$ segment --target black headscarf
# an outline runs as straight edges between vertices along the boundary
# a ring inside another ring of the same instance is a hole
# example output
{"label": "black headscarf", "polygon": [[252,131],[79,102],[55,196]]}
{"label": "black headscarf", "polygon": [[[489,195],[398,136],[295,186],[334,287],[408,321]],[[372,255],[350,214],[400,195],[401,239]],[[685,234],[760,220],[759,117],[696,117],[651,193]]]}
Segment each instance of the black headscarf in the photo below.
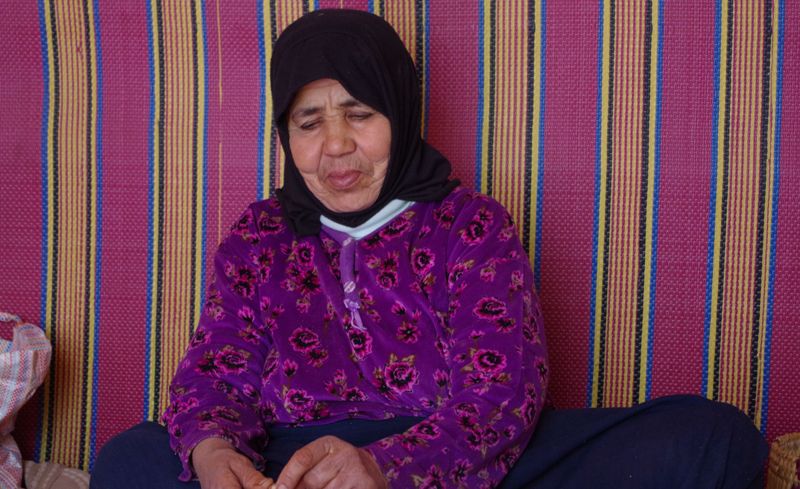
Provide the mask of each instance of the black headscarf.
{"label": "black headscarf", "polygon": [[[393,199],[416,201],[439,201],[460,183],[449,179],[451,164],[439,152],[422,140],[420,133],[420,90],[412,59],[395,30],[383,19],[367,12],[352,10],[318,10],[303,16],[288,27],[275,43],[271,64],[271,77],[274,117],[286,158],[284,170],[284,186],[276,192],[284,213],[296,234],[301,236],[317,234],[321,225],[319,219],[321,214],[339,223],[352,227],[364,223]],[[334,212],[326,208],[307,187],[291,156],[286,113],[298,91],[309,82],[325,78],[338,80],[351,96],[385,115],[391,123],[391,148],[387,173],[377,200],[366,209],[353,212]]]}

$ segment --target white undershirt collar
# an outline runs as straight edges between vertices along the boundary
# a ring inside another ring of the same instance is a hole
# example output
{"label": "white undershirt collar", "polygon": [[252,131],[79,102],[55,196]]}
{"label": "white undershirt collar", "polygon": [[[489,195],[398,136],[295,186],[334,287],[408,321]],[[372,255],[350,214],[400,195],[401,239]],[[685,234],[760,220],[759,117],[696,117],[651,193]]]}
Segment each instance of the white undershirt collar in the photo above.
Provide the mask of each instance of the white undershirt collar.
{"label": "white undershirt collar", "polygon": [[344,232],[354,239],[358,240],[370,234],[383,226],[411,206],[414,202],[397,199],[393,199],[367,221],[356,227],[349,227],[336,222],[322,215],[320,216],[320,220],[323,225],[337,231]]}

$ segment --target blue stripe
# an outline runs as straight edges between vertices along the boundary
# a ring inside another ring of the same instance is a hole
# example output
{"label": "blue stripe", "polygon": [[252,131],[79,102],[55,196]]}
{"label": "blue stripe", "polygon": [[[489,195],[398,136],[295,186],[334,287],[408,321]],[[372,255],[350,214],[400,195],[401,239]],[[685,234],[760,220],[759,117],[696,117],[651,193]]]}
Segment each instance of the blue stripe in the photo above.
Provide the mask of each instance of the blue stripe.
{"label": "blue stripe", "polygon": [[544,126],[546,79],[546,0],[542,0],[541,9],[542,12],[541,19],[536,19],[541,27],[540,72],[540,106],[538,140],[537,172],[538,176],[536,193],[536,219],[535,242],[534,271],[534,282],[537,290],[541,290],[541,242],[543,203],[543,191],[544,169],[545,162],[544,157]]}
{"label": "blue stripe", "polygon": [[368,8],[369,12],[374,14],[375,12],[375,1],[373,0],[369,0],[368,4]]}
{"label": "blue stripe", "polygon": [[587,405],[591,408],[593,383],[597,380],[593,378],[594,362],[594,345],[597,332],[595,328],[595,311],[597,276],[597,264],[598,258],[597,253],[599,240],[598,233],[600,212],[599,205],[601,181],[601,143],[602,136],[601,132],[602,120],[602,92],[603,72],[602,63],[603,59],[604,13],[604,7],[603,2],[599,2],[598,32],[597,79],[596,121],[595,170],[594,216],[592,240],[592,266],[590,314],[590,332],[588,362]]}
{"label": "blue stripe", "polygon": [[150,2],[145,2],[147,7],[148,57],[149,65],[150,111],[148,130],[148,248],[147,271],[147,304],[146,308],[147,312],[144,328],[145,334],[145,362],[144,369],[145,373],[144,380],[143,419],[147,419],[149,415],[149,386],[152,336],[150,329],[150,324],[153,313],[152,293],[153,279],[153,266],[154,256],[153,252],[154,240],[154,225],[153,218],[155,211],[154,204],[154,127],[156,111],[155,102],[156,97],[155,86],[154,33],[152,29],[153,15]]}
{"label": "blue stripe", "polygon": [[257,199],[260,200],[266,198],[263,182],[264,176],[264,154],[266,103],[266,72],[265,47],[263,13],[263,2],[260,0],[256,0],[257,10],[259,61],[259,80],[260,86],[258,140],[258,155],[256,164],[257,168]]}
{"label": "blue stripe", "polygon": [[761,412],[761,427],[762,434],[766,432],[768,409],[770,377],[771,346],[773,320],[773,309],[775,292],[774,288],[776,260],[778,215],[780,180],[780,153],[782,110],[782,90],[784,27],[784,0],[779,0],[778,29],[777,66],[775,124],[774,155],[774,174],[772,208],[772,225],[770,239],[770,257],[765,342],[764,375]]}
{"label": "blue stripe", "polygon": [[103,196],[102,188],[103,176],[103,137],[102,133],[103,107],[102,89],[103,85],[103,74],[101,42],[101,33],[99,15],[99,0],[93,0],[95,40],[95,62],[97,82],[96,91],[97,100],[96,113],[96,166],[97,180],[96,197],[97,201],[96,224],[96,238],[95,253],[96,257],[94,301],[95,329],[93,341],[94,355],[92,367],[92,390],[91,409],[89,471],[93,468],[96,446],[98,407],[99,338],[101,330],[100,311],[102,283],[102,244],[103,228],[102,208]]}
{"label": "blue stripe", "polygon": [[[655,138],[654,163],[654,183],[652,238],[651,263],[657,264],[658,236],[658,225],[660,192],[661,134],[661,113],[662,109],[663,65],[664,0],[659,0],[658,44],[656,68],[657,83],[656,90]],[[650,333],[648,337],[647,352],[647,362],[646,399],[650,399],[652,383],[653,351],[654,329],[654,319],[656,296],[657,266],[651,266],[651,273],[649,317]]]}
{"label": "blue stripe", "polygon": [[[48,197],[49,178],[48,169],[48,125],[50,108],[49,89],[49,46],[47,40],[47,35],[44,0],[38,0],[40,36],[40,41],[42,57],[43,87],[41,138],[41,166],[42,192],[41,196],[42,206],[41,262],[40,279],[41,288],[40,297],[40,323],[45,329],[47,296],[47,283],[48,269],[47,264],[49,243],[48,228],[49,230]],[[37,422],[37,429],[35,441],[34,460],[40,461],[42,439],[43,435],[42,428],[42,418]],[[44,400],[40,397],[39,404],[41,413],[43,412]]]}
{"label": "blue stripe", "polygon": [[478,71],[477,102],[476,152],[475,165],[475,178],[474,189],[480,191],[481,187],[482,146],[482,134],[484,106],[483,94],[484,88],[483,77],[484,79],[484,60],[483,56],[484,42],[484,37],[483,33],[485,20],[483,3],[478,1]]}
{"label": "blue stripe", "polygon": [[709,373],[708,357],[709,352],[711,306],[713,270],[716,211],[716,177],[718,165],[717,155],[719,120],[720,89],[721,37],[721,0],[716,0],[714,47],[714,91],[712,109],[712,121],[711,170],[710,174],[711,178],[709,208],[706,286],[706,307],[704,323],[703,358],[703,369],[702,392],[704,396],[708,389]]}
{"label": "blue stripe", "polygon": [[[207,199],[208,195],[207,191],[208,187],[208,109],[208,71],[207,63],[208,57],[207,34],[207,29],[205,11],[202,5],[200,9],[201,15],[203,48],[205,69],[203,74],[204,78],[204,99],[206,102],[206,107],[204,111],[203,154],[202,162],[203,186],[201,190],[202,194],[202,210],[201,215],[197,217],[202,219],[201,234],[198,238],[201,244],[201,267],[205,264],[205,260],[207,249],[207,215],[208,203]],[[202,309],[202,305],[205,301],[206,287],[206,274],[201,272],[200,274],[200,296],[198,299]],[[190,327],[193,331],[197,324],[191,324]]]}

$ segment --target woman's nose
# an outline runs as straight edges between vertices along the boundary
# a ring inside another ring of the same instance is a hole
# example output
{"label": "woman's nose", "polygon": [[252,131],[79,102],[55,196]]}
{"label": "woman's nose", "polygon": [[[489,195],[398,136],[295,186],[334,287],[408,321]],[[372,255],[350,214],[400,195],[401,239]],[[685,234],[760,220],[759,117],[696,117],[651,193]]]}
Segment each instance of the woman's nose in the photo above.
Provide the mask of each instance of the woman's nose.
{"label": "woman's nose", "polygon": [[324,152],[330,156],[341,156],[349,153],[355,150],[355,142],[352,134],[351,129],[343,118],[335,117],[325,123],[325,129]]}

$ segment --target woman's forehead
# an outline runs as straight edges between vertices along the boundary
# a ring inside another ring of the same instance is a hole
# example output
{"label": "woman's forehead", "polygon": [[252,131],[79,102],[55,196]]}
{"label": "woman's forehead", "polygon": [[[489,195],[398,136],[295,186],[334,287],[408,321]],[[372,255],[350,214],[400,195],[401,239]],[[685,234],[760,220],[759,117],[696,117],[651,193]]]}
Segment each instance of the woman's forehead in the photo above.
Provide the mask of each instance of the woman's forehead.
{"label": "woman's forehead", "polygon": [[355,98],[343,87],[341,83],[333,79],[319,79],[305,85],[298,91],[293,100],[289,111],[291,117],[303,116],[307,113],[315,113],[330,105],[334,108],[344,108],[362,106],[368,105]]}

